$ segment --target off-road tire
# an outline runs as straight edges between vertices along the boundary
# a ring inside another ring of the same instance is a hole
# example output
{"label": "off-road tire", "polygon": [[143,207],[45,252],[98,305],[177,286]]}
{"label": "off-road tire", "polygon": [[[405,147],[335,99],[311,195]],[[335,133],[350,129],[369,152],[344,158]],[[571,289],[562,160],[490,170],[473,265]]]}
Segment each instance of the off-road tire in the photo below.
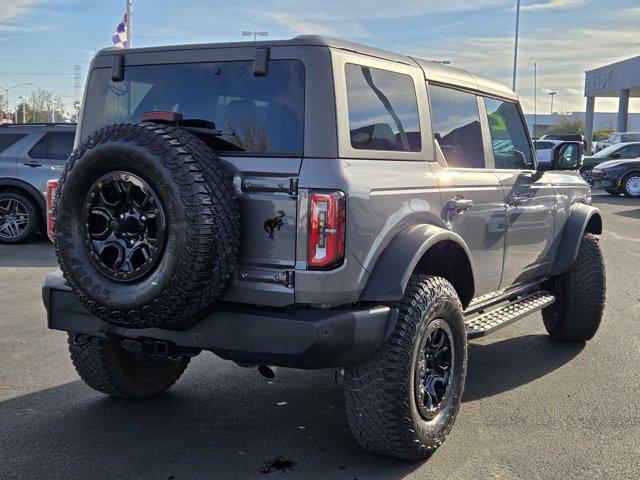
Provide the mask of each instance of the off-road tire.
{"label": "off-road tire", "polygon": [[[108,125],[94,133],[73,152],[61,177],[59,195],[54,204],[54,243],[61,269],[77,295],[90,312],[115,324],[131,327],[187,328],[197,322],[203,311],[215,301],[227,283],[235,267],[240,238],[239,206],[234,195],[232,180],[214,153],[204,142],[185,130],[171,126],[152,123]],[[115,281],[102,274],[87,253],[82,232],[81,204],[91,184],[103,175],[120,170],[127,171],[143,179],[155,192],[164,208],[168,233],[163,249],[154,270],[141,279],[127,283]]]}
{"label": "off-road tire", "polygon": [[68,338],[69,350],[72,362],[81,379],[91,388],[105,394],[126,399],[140,399],[152,397],[168,390],[180,377],[189,363],[189,358],[173,359],[138,355],[128,352],[121,347],[117,338],[104,339],[69,333]]}
{"label": "off-road tire", "polygon": [[553,339],[564,342],[583,342],[592,339],[596,333],[600,325],[604,309],[606,292],[606,280],[603,256],[597,238],[591,234],[585,234],[581,241],[577,259],[568,271],[553,279],[553,287],[557,298],[556,302],[542,311],[545,328]]}
{"label": "off-road tire", "polygon": [[640,193],[631,193],[628,189],[627,183],[633,178],[640,178],[640,173],[636,172],[633,172],[624,177],[621,184],[621,188],[623,193],[624,193],[625,197],[632,198],[640,198]]}
{"label": "off-road tire", "polygon": [[5,191],[0,193],[0,200],[9,199],[14,199],[20,202],[26,209],[29,215],[29,226],[18,236],[11,238],[0,236],[0,244],[15,244],[27,242],[35,237],[40,229],[42,221],[42,213],[39,207],[32,198],[17,191]]}
{"label": "off-road tire", "polygon": [[[345,390],[346,410],[350,427],[359,445],[372,452],[411,461],[425,460],[441,445],[456,419],[463,393],[467,364],[467,341],[462,306],[454,288],[448,281],[440,277],[420,275],[413,275],[408,284],[403,299],[395,306],[399,311],[396,328],[384,346],[371,358],[362,364],[345,370]],[[449,394],[442,404],[442,409],[430,420],[424,420],[417,408],[414,393],[414,374],[418,349],[422,335],[429,324],[438,319],[444,320],[451,329],[455,360]]]}

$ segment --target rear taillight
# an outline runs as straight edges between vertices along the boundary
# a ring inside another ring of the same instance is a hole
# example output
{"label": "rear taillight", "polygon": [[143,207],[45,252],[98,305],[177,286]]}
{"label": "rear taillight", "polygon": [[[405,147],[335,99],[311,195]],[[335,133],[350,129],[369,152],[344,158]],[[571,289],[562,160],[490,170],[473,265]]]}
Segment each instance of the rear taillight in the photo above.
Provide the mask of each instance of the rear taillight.
{"label": "rear taillight", "polygon": [[47,196],[46,200],[47,214],[47,235],[52,242],[54,240],[53,225],[53,204],[59,185],[57,180],[49,180],[47,183]]}
{"label": "rear taillight", "polygon": [[345,238],[345,194],[335,190],[334,192],[311,193],[309,197],[308,249],[308,262],[309,268],[327,270],[340,266],[344,260]]}

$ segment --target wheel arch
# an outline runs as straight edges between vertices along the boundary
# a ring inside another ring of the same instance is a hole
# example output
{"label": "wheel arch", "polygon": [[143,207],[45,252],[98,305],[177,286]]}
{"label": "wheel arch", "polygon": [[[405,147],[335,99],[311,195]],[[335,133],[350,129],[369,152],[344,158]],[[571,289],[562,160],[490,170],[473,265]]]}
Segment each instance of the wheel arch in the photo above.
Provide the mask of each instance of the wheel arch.
{"label": "wheel arch", "polygon": [[46,201],[43,195],[34,187],[30,184],[21,180],[13,178],[0,178],[0,192],[15,192],[23,194],[27,196],[33,200],[38,208],[39,208],[40,218],[46,225]]}
{"label": "wheel arch", "polygon": [[553,276],[559,275],[568,270],[577,258],[581,240],[585,233],[590,233],[596,235],[601,235],[603,230],[603,222],[601,213],[596,207],[580,203],[574,206],[563,228],[561,241],[550,275]]}
{"label": "wheel arch", "polygon": [[382,254],[372,273],[361,297],[365,301],[375,301],[384,302],[399,301],[403,296],[410,277],[414,273],[437,275],[446,278],[454,287],[464,308],[470,303],[475,291],[475,284],[470,252],[463,239],[451,231],[432,225],[414,225],[399,233]]}

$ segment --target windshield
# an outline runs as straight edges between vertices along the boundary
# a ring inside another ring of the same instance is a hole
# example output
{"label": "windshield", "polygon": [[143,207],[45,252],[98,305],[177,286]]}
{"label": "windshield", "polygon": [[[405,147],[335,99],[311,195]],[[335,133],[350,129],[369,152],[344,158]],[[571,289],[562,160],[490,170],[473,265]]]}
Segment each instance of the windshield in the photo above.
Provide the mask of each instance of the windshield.
{"label": "windshield", "polygon": [[185,120],[196,119],[212,122],[224,133],[216,139],[215,150],[254,153],[273,153],[301,155],[303,150],[304,64],[295,60],[271,60],[267,76],[254,76],[252,61],[134,66],[126,67],[124,81],[111,82],[111,69],[97,69],[92,71],[82,123],[82,139],[105,125],[126,122],[139,122],[142,113],[152,111],[178,112]]}

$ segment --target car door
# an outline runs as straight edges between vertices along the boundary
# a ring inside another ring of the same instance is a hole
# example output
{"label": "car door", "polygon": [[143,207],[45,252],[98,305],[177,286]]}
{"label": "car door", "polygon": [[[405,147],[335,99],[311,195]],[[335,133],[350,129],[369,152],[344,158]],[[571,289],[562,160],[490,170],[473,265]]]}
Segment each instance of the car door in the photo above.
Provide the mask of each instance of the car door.
{"label": "car door", "polygon": [[506,232],[503,270],[501,288],[508,288],[542,279],[550,270],[553,250],[556,198],[554,188],[548,176],[537,170],[532,147],[518,103],[485,97],[481,103],[484,107],[491,144],[491,155],[495,173],[503,186],[506,209]]}
{"label": "car door", "polygon": [[5,127],[6,131],[0,132],[0,179],[15,179],[17,174],[17,156],[21,148],[22,140],[26,137],[27,133],[15,133],[8,131],[8,127]]}
{"label": "car door", "polygon": [[49,131],[41,134],[31,148],[26,147],[17,162],[17,168],[18,178],[29,183],[41,192],[45,192],[47,181],[54,178],[59,178],[68,157],[72,151],[75,133],[71,131],[65,132],[66,131],[53,132]]}
{"label": "car door", "polygon": [[453,231],[463,238],[471,252],[475,278],[476,296],[498,291],[501,281],[505,238],[505,210],[503,189],[498,177],[493,171],[487,168],[487,158],[481,123],[478,100],[476,94],[443,86],[429,85],[429,91],[432,121],[438,163],[431,166],[441,193],[443,208],[441,214],[443,222]]}

